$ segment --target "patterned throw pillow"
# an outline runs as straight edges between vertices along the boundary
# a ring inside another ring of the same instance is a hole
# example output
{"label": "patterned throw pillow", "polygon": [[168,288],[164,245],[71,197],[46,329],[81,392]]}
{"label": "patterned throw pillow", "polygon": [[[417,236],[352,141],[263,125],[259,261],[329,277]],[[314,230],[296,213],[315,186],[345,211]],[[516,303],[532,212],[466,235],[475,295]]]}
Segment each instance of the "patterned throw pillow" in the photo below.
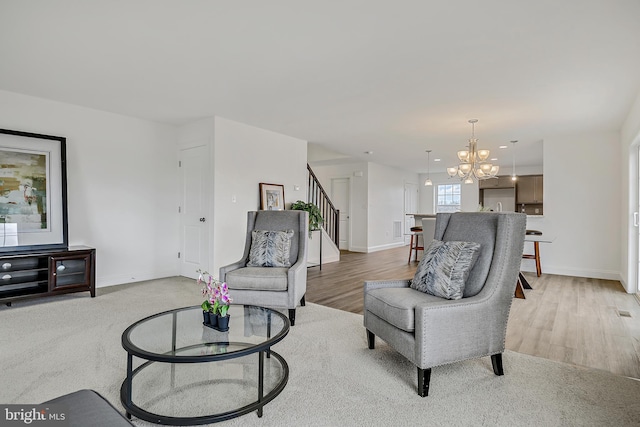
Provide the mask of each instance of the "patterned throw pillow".
{"label": "patterned throw pillow", "polygon": [[291,239],[294,234],[294,230],[276,231],[253,230],[252,233],[252,241],[247,266],[260,267],[291,267],[290,256]]}
{"label": "patterned throw pillow", "polygon": [[449,241],[444,241],[433,240],[425,252],[423,258],[420,262],[410,288],[439,297],[454,300],[462,298],[467,277],[477,258],[478,251],[481,245],[473,242]]}

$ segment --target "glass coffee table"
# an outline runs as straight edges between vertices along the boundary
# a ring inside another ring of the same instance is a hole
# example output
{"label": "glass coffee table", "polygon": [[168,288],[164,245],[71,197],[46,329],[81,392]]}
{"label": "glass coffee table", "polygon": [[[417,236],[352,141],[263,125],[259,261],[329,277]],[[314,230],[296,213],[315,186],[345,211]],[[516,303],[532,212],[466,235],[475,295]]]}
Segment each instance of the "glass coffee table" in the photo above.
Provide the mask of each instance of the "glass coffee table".
{"label": "glass coffee table", "polygon": [[[127,352],[127,376],[121,387],[121,400],[129,418],[133,416],[156,424],[191,425],[219,422],[255,411],[260,418],[265,405],[276,397],[284,388],[288,380],[288,366],[284,358],[270,349],[288,334],[290,327],[289,318],[278,312],[264,307],[233,305],[229,308],[230,322],[228,331],[221,332],[204,325],[202,309],[198,306],[181,308],[153,315],[137,322],[126,329],[122,336],[122,346]],[[134,368],[134,355],[138,363]]]}

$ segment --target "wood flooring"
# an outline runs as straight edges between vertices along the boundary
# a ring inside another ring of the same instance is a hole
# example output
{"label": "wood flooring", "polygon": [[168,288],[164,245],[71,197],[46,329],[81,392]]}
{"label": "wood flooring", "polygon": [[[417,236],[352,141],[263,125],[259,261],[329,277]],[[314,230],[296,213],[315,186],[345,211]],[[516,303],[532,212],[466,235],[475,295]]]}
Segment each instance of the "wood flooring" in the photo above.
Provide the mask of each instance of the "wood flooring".
{"label": "wood flooring", "polygon": [[[640,305],[634,295],[626,293],[618,281],[543,274],[539,279],[534,273],[524,273],[533,288],[525,291],[526,299],[514,299],[509,318],[506,341],[507,349],[544,358],[608,371],[618,375],[640,378]],[[367,254],[343,251],[339,262],[323,265],[321,271],[316,267],[308,269],[306,301],[360,314],[363,314],[363,284],[364,280],[412,279],[417,266],[416,262],[407,263],[409,248],[406,246]]]}

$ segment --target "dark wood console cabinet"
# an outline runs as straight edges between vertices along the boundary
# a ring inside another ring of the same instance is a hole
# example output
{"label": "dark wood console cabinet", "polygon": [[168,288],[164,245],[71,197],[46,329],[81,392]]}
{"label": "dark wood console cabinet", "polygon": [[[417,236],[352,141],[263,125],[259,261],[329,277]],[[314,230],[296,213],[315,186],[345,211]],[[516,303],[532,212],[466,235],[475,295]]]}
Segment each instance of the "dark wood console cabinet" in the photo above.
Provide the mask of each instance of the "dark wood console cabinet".
{"label": "dark wood console cabinet", "polygon": [[0,302],[9,305],[15,301],[74,292],[90,291],[91,297],[95,297],[95,260],[96,252],[94,248],[82,246],[74,246],[67,249],[0,255]]}

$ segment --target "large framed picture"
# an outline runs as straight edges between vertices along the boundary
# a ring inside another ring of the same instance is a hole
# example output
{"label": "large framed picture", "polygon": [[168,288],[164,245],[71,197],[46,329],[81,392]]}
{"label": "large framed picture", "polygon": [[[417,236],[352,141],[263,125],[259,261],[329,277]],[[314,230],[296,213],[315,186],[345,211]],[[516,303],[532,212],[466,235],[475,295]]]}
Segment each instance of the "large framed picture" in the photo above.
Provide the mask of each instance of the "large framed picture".
{"label": "large framed picture", "polygon": [[259,183],[260,193],[260,210],[284,210],[284,185],[263,183]]}
{"label": "large framed picture", "polygon": [[66,181],[66,139],[61,137],[0,129],[0,252],[13,252],[33,250],[66,248],[68,244]]}

